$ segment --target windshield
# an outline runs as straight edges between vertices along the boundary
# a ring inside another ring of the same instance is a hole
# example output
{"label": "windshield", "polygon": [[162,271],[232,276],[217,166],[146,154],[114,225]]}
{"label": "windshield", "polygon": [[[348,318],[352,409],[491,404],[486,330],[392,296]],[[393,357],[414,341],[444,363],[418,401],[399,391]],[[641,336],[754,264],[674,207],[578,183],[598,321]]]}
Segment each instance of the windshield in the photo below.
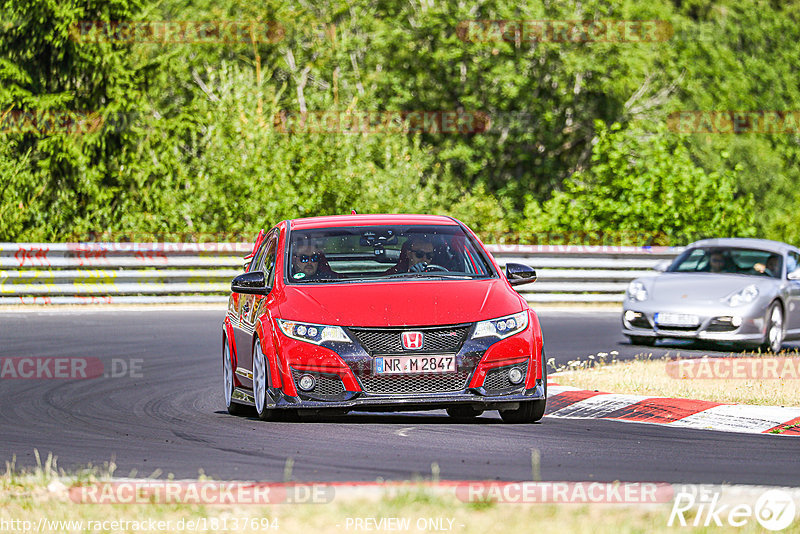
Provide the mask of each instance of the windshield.
{"label": "windshield", "polygon": [[287,275],[287,283],[330,282],[343,282],[363,280],[446,279],[487,278],[497,276],[483,252],[459,226],[431,225],[382,225],[344,228],[332,228],[292,231],[289,253]]}
{"label": "windshield", "polygon": [[678,257],[669,268],[667,272],[697,272],[739,274],[780,278],[782,271],[782,259],[780,254],[762,250],[724,247],[711,247],[707,248],[695,248],[687,250]]}

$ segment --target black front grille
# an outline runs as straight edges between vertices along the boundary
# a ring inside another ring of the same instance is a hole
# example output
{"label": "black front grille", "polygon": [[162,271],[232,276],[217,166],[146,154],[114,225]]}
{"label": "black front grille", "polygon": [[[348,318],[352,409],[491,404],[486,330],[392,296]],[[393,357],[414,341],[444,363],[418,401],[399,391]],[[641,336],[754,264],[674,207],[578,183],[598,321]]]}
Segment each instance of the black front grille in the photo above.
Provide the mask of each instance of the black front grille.
{"label": "black front grille", "polygon": [[716,318],[711,321],[705,331],[712,332],[726,332],[735,331],[739,326],[734,326],[730,320],[721,320]]}
{"label": "black front grille", "polygon": [[[326,374],[314,372],[299,371],[292,368],[291,370],[293,379],[298,392],[302,396],[306,396],[313,399],[324,400],[340,400],[344,397],[345,391],[341,378],[337,375],[333,374]],[[314,389],[308,392],[300,390],[299,385],[300,377],[306,374],[312,375],[317,380]]]}
{"label": "black front grille", "polygon": [[524,378],[522,383],[516,384],[511,383],[508,378],[508,372],[511,368],[516,367],[522,371],[523,377],[527,377],[527,371],[528,363],[511,365],[490,370],[485,377],[483,386],[486,391],[491,394],[505,393],[523,388],[524,382]]}
{"label": "black front grille", "polygon": [[652,326],[647,317],[643,315],[636,317],[630,321],[630,326],[637,328],[641,328],[652,329]]}
{"label": "black front grille", "polygon": [[422,375],[395,375],[365,376],[359,377],[364,391],[368,393],[387,394],[406,394],[452,392],[465,390],[470,373],[466,371],[461,371],[454,373],[432,374]]}
{"label": "black front grille", "polygon": [[[423,353],[457,353],[461,348],[470,329],[470,325],[460,325],[462,326],[434,327],[382,328],[381,329],[351,328],[352,333],[369,354],[394,354],[406,352]],[[422,348],[407,351],[402,347],[401,334],[408,331],[417,331],[423,333],[423,344]]]}
{"label": "black front grille", "polygon": [[699,326],[659,326],[658,329],[660,331],[667,332],[671,331],[680,332],[692,332],[698,330]]}

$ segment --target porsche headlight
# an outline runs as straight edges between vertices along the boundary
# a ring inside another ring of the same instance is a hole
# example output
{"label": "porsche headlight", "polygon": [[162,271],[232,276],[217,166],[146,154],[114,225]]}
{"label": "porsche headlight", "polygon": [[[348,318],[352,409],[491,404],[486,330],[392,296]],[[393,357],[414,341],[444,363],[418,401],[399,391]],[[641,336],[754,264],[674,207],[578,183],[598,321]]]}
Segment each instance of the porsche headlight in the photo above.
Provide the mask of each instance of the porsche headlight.
{"label": "porsche headlight", "polygon": [[284,335],[291,338],[316,344],[320,344],[325,341],[346,342],[351,342],[350,338],[341,327],[305,323],[280,319],[277,319],[277,324]]}
{"label": "porsche headlight", "polygon": [[754,285],[750,285],[728,296],[725,300],[729,306],[734,307],[753,302],[757,297],[759,293],[758,288]]}
{"label": "porsche headlight", "polygon": [[648,293],[643,283],[638,281],[632,281],[628,287],[627,292],[628,298],[633,300],[640,301],[645,301],[648,297]]}
{"label": "porsche headlight", "polygon": [[528,325],[528,310],[515,314],[494,319],[478,322],[472,335],[472,338],[489,337],[497,337],[502,339],[523,331]]}

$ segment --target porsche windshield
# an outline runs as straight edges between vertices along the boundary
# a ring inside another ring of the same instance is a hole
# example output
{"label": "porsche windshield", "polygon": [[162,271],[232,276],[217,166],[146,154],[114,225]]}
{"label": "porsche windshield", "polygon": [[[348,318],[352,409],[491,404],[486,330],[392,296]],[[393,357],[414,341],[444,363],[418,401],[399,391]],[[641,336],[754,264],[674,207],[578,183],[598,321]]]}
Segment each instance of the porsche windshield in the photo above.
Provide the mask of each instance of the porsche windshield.
{"label": "porsche windshield", "polygon": [[490,262],[478,245],[457,225],[381,225],[357,227],[293,230],[290,235],[287,275],[288,283],[327,282],[344,282],[358,280],[458,279],[488,278],[497,276]]}
{"label": "porsche windshield", "polygon": [[762,250],[724,247],[711,247],[690,249],[681,254],[669,268],[667,272],[702,272],[724,274],[739,274],[777,278],[781,277],[782,267],[782,259],[780,254]]}

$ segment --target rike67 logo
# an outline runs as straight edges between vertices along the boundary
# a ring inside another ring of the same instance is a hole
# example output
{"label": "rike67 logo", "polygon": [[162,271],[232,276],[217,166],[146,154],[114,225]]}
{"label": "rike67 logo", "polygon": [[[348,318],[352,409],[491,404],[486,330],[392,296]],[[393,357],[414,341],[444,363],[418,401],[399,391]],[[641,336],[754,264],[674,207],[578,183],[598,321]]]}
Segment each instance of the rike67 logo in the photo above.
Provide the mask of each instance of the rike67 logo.
{"label": "rike67 logo", "polygon": [[668,526],[722,526],[743,527],[754,519],[765,529],[772,531],[780,531],[792,524],[796,513],[796,506],[792,495],[780,489],[770,489],[761,494],[753,506],[745,503],[734,504],[721,502],[722,494],[719,489],[706,486],[679,486],[676,492],[672,510],[669,517]]}

